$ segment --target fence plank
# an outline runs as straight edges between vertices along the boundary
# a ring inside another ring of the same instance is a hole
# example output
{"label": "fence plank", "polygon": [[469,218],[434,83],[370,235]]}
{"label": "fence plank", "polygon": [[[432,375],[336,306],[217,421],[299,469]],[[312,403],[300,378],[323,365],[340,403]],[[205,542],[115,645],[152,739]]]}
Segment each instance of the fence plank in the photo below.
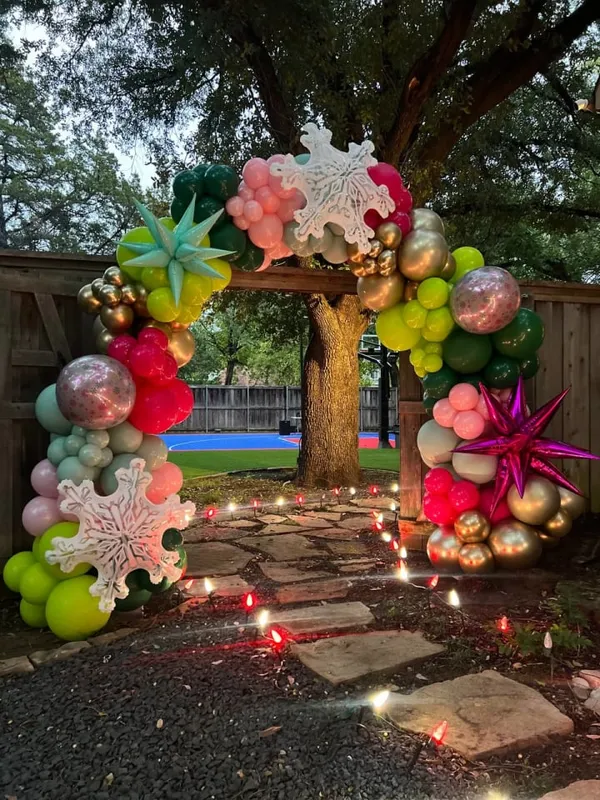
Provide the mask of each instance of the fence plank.
{"label": "fence plank", "polygon": [[[600,396],[600,360],[594,356],[598,351],[598,344],[600,340],[600,306],[593,306],[589,308],[590,314],[590,393],[589,400],[591,404],[588,410],[590,415],[590,450],[600,456],[600,413],[598,413],[598,403]],[[591,512],[600,513],[600,461],[590,461],[590,476],[589,495]]]}
{"label": "fence plank", "polygon": [[52,295],[40,293],[36,292],[34,296],[47,334],[53,351],[59,359],[59,363],[65,364],[72,360],[71,350],[59,315]]}
{"label": "fence plank", "polygon": [[[590,358],[590,341],[589,306],[567,302],[564,306],[564,344],[563,357],[565,386],[571,386],[571,390],[564,401],[563,432],[564,440],[574,445],[588,449],[590,445],[590,387],[589,380]],[[562,467],[565,473],[582,491],[585,495],[589,496],[589,462],[577,459],[564,459]]]}
{"label": "fence plank", "polygon": [[[545,331],[545,338],[539,352],[540,360],[540,368],[535,379],[536,388],[535,393],[535,406],[539,407],[564,389],[563,370],[563,303],[544,302],[536,302],[535,310],[543,320]],[[559,440],[563,438],[563,409],[559,409],[547,431],[548,436]]]}

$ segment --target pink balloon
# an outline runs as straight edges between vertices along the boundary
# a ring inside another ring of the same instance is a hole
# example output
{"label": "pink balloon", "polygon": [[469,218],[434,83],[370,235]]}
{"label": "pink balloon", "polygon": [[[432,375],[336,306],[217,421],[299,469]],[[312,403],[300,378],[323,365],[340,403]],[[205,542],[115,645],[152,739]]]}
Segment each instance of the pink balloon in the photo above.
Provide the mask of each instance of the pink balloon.
{"label": "pink balloon", "polygon": [[479,393],[475,387],[470,384],[464,383],[458,383],[450,391],[448,397],[449,401],[453,408],[459,411],[467,411],[475,408],[479,400]]}
{"label": "pink balloon", "polygon": [[[296,191],[294,187],[285,190],[282,186],[282,181],[281,177],[270,174],[268,183],[269,187],[279,199],[287,199],[292,197]],[[270,165],[274,163],[284,163],[285,157],[280,154],[272,155],[268,160],[268,164]]]}
{"label": "pink balloon", "polygon": [[250,224],[244,215],[239,215],[241,216],[233,217],[233,224],[241,230],[248,230]]}
{"label": "pink balloon", "polygon": [[456,435],[465,440],[472,440],[481,436],[485,427],[485,421],[481,415],[475,410],[461,411],[456,414],[453,426]]}
{"label": "pink balloon", "polygon": [[487,406],[483,397],[481,395],[475,408],[475,409],[483,418],[485,421],[489,420],[489,414]]}
{"label": "pink balloon", "polygon": [[266,249],[270,248],[282,240],[283,234],[283,224],[281,220],[278,216],[271,214],[264,214],[262,218],[257,222],[251,223],[248,232],[249,237],[256,246]]}
{"label": "pink balloon", "polygon": [[180,468],[175,464],[167,461],[158,468],[152,472],[152,481],[149,485],[146,491],[146,495],[149,500],[156,504],[162,503],[171,495],[176,493],[181,489],[183,482],[183,476]]}
{"label": "pink balloon", "polygon": [[264,256],[263,261],[259,267],[254,271],[259,272],[266,270],[271,264],[272,260],[270,256],[267,251],[264,251]]}
{"label": "pink balloon", "polygon": [[57,469],[48,459],[44,459],[37,464],[33,469],[30,478],[33,489],[40,495],[47,498],[58,498],[58,488]]}
{"label": "pink balloon", "polygon": [[263,208],[257,200],[250,200],[245,203],[243,213],[245,218],[251,223],[258,222],[262,218],[264,213]]}
{"label": "pink balloon", "polygon": [[373,182],[379,186],[383,185],[387,187],[391,197],[396,203],[403,199],[403,184],[402,179],[398,171],[391,165],[385,162],[380,162],[375,165],[367,168],[367,171]]}
{"label": "pink balloon", "polygon": [[443,427],[448,428],[452,428],[457,412],[452,406],[448,398],[443,398],[436,402],[433,408],[433,417],[436,422]]}
{"label": "pink balloon", "polygon": [[248,187],[244,181],[241,181],[238,188],[238,196],[245,202],[254,199],[254,190]]}
{"label": "pink balloon", "polygon": [[487,517],[494,524],[499,522],[512,516],[507,504],[505,497],[499,502],[494,513],[490,519],[490,511],[494,494],[494,485],[487,485],[480,489],[480,496],[479,509],[483,515]]}
{"label": "pink balloon", "polygon": [[244,202],[243,198],[237,195],[228,199],[225,205],[226,211],[233,217],[240,216],[243,212],[244,206]]}
{"label": "pink balloon", "polygon": [[278,210],[281,203],[281,200],[269,186],[265,186],[258,189],[255,194],[255,199],[262,207],[265,213],[276,213]]}
{"label": "pink balloon", "polygon": [[410,212],[413,206],[413,201],[411,193],[404,187],[402,187],[398,194],[399,194],[399,198],[396,201],[396,210],[406,213]]}
{"label": "pink balloon", "polygon": [[405,212],[401,210],[397,209],[389,216],[388,220],[394,222],[401,230],[404,237],[412,230],[412,222],[410,216]]}
{"label": "pink balloon", "polygon": [[512,390],[509,388],[505,388],[507,389],[502,389],[499,394],[500,399],[502,402],[507,403],[511,395]]}
{"label": "pink balloon", "polygon": [[26,531],[31,535],[36,537],[41,535],[51,526],[61,521],[62,517],[57,504],[57,499],[39,496],[29,501],[25,506],[22,513],[22,524]]}
{"label": "pink balloon", "polygon": [[242,176],[245,183],[249,188],[255,190],[268,184],[270,176],[270,167],[266,160],[259,158],[251,158],[245,165],[242,171]]}
{"label": "pink balloon", "polygon": [[293,196],[286,199],[282,199],[278,209],[277,214],[282,223],[286,223],[292,221],[294,218],[294,213],[297,207],[295,198]]}
{"label": "pink balloon", "polygon": [[277,259],[284,258],[290,256],[294,252],[284,243],[286,242],[281,241],[265,252],[272,259]]}

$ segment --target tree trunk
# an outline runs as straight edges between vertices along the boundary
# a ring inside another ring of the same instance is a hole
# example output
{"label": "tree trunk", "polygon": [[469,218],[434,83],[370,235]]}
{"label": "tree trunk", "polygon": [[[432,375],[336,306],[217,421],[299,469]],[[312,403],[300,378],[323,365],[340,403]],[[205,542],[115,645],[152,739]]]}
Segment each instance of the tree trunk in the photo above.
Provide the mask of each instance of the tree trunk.
{"label": "tree trunk", "polygon": [[359,411],[359,381],[358,348],[360,338],[368,324],[369,316],[356,297],[343,295],[330,302],[322,295],[310,295],[306,302],[312,327],[312,334],[305,357],[302,391],[303,400],[302,445],[299,461],[298,482],[308,486],[328,487],[356,485],[360,478],[358,453]]}
{"label": "tree trunk", "polygon": [[225,385],[232,385],[234,377],[234,371],[236,366],[238,362],[234,359],[232,359],[227,361],[226,370],[225,381]]}

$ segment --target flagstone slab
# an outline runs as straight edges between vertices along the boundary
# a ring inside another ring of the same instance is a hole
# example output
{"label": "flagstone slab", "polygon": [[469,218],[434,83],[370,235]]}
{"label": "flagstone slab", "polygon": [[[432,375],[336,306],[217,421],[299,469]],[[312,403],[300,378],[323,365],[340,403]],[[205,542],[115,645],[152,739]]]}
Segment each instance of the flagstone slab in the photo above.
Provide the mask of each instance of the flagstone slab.
{"label": "flagstone slab", "polygon": [[296,524],[301,528],[307,529],[318,528],[325,528],[330,527],[330,523],[325,520],[305,515],[289,515],[287,519]]}
{"label": "flagstone slab", "polygon": [[292,652],[310,669],[334,685],[350,682],[366,676],[389,674],[403,667],[418,664],[445,651],[444,646],[427,641],[420,632],[396,631],[374,631],[365,633],[353,634],[320,640],[316,642],[296,644],[292,646]]}
{"label": "flagstone slab", "polygon": [[570,784],[562,789],[556,790],[543,795],[539,800],[600,800],[600,780],[581,780]]}
{"label": "flagstone slab", "polygon": [[392,503],[398,504],[398,499],[393,497],[383,496],[378,497],[373,497],[360,499],[353,501],[358,507],[363,508],[385,510],[385,509],[389,510]]}
{"label": "flagstone slab", "polygon": [[357,559],[346,563],[341,562],[343,565],[339,566],[340,572],[347,573],[354,573],[367,571],[376,566],[377,561],[369,559]]}
{"label": "flagstone slab", "polygon": [[33,665],[27,656],[19,656],[16,657],[0,660],[0,677],[6,677],[11,675],[27,673],[35,671]]}
{"label": "flagstone slab", "polygon": [[307,532],[305,533],[313,538],[333,540],[350,541],[358,539],[358,533],[346,528],[336,528],[327,528],[315,530],[314,532]]}
{"label": "flagstone slab", "polygon": [[279,515],[273,514],[266,514],[258,517],[258,519],[261,523],[268,524],[277,524],[286,522],[287,517]]}
{"label": "flagstone slab", "polygon": [[323,580],[307,581],[297,584],[290,584],[278,589],[276,593],[276,598],[277,602],[283,604],[345,598],[352,584],[348,578],[334,577],[330,577]]}
{"label": "flagstone slab", "polygon": [[340,527],[354,531],[370,530],[374,520],[373,516],[367,515],[362,516],[356,516],[342,520],[339,524]]}
{"label": "flagstone slab", "polygon": [[29,658],[35,667],[39,667],[47,663],[53,663],[65,660],[92,646],[86,641],[70,641],[55,649],[38,651],[29,654]]}
{"label": "flagstone slab", "polygon": [[[290,563],[280,562],[260,562],[259,567],[265,576],[269,579],[279,583],[291,583],[315,579],[331,577],[331,573],[321,570],[312,568],[308,565],[301,565],[294,562]],[[300,566],[305,566],[304,570]]]}
{"label": "flagstone slab", "polygon": [[304,515],[307,517],[311,517],[331,521],[340,521],[342,517],[342,512],[318,511],[309,511]]}
{"label": "flagstone slab", "polygon": [[235,519],[227,521],[221,521],[219,524],[230,528],[241,529],[256,529],[262,527],[260,522],[256,520],[242,519]]}
{"label": "flagstone slab", "polygon": [[265,527],[261,530],[261,534],[268,535],[282,534],[293,533],[298,533],[303,529],[298,526],[290,523],[288,524],[270,524]]}
{"label": "flagstone slab", "polygon": [[245,567],[254,556],[250,553],[230,544],[218,542],[207,542],[186,545],[186,551],[188,558],[187,578],[196,577],[227,575],[232,575]]}
{"label": "flagstone slab", "polygon": [[490,670],[473,674],[423,687],[409,695],[392,693],[385,712],[399,727],[418,733],[428,733],[441,720],[448,720],[448,730],[444,743],[471,760],[478,760],[519,751],[525,748],[543,745],[554,739],[570,735],[573,731],[573,722],[535,690]]}
{"label": "flagstone slab", "polygon": [[252,537],[246,537],[238,540],[241,545],[256,549],[278,561],[296,560],[302,558],[327,557],[327,551],[318,547],[303,536],[293,533],[283,533],[272,536],[262,534]]}
{"label": "flagstone slab", "polygon": [[206,541],[223,541],[232,540],[240,537],[240,530],[233,528],[219,527],[208,525],[199,525],[192,528],[186,529],[184,533],[185,544],[186,548],[188,544]]}
{"label": "flagstone slab", "polygon": [[366,545],[359,541],[330,541],[326,543],[328,548],[334,555],[367,556],[369,551]]}
{"label": "flagstone slab", "polygon": [[359,601],[339,603],[324,603],[319,605],[299,607],[294,609],[272,611],[270,615],[270,621],[274,624],[280,625],[292,634],[331,632],[367,626],[373,623],[375,619],[368,607]]}
{"label": "flagstone slab", "polygon": [[[213,595],[223,597],[238,597],[254,590],[255,585],[249,583],[237,575],[227,575],[210,579],[214,589]],[[208,598],[208,594],[205,588],[203,580],[195,580],[191,581],[187,575],[184,579],[178,582],[178,588],[182,588],[187,596],[198,598]]]}

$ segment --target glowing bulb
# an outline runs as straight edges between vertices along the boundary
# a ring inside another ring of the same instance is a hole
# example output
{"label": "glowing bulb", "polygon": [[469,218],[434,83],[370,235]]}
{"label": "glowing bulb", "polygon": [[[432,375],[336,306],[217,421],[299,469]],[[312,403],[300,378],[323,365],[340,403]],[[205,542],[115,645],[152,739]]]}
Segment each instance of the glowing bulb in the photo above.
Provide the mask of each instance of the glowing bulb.
{"label": "glowing bulb", "polygon": [[332,493],[337,497],[339,497],[341,491],[340,487],[335,487],[332,489]]}
{"label": "glowing bulb", "polygon": [[281,497],[281,496],[277,498],[276,503],[277,506],[280,507],[284,506],[286,502],[284,497]]}
{"label": "glowing bulb", "polygon": [[397,539],[393,539],[391,543],[391,549],[398,552],[400,547]]}
{"label": "glowing bulb", "polygon": [[395,493],[397,493],[399,490],[399,484],[397,483],[392,483],[390,487],[391,491]]}
{"label": "glowing bulb", "polygon": [[261,630],[263,630],[267,627],[269,620],[270,615],[268,609],[262,609],[258,615],[257,620],[258,625]]}
{"label": "glowing bulb", "polygon": [[371,485],[368,490],[370,495],[374,497],[378,495],[380,490],[379,491],[379,487],[376,485]]}
{"label": "glowing bulb", "polygon": [[407,551],[406,547],[402,545],[399,549],[399,557],[402,559],[407,559]]}
{"label": "glowing bulb", "polygon": [[249,592],[244,595],[243,600],[243,606],[247,613],[253,609],[256,605],[257,601],[255,596],[250,592]]}
{"label": "glowing bulb", "polygon": [[390,695],[389,690],[383,690],[371,696],[370,703],[374,711],[380,711],[388,700]]}
{"label": "glowing bulb", "polygon": [[382,540],[387,543],[390,543],[392,540],[392,535],[388,532],[383,532],[381,535]]}
{"label": "glowing bulb", "polygon": [[455,608],[460,608],[460,599],[458,593],[455,589],[451,589],[448,594],[448,601],[449,605]]}
{"label": "glowing bulb", "polygon": [[398,579],[402,582],[408,582],[409,578],[408,568],[405,561],[400,561],[397,575]]}
{"label": "glowing bulb", "polygon": [[228,511],[232,513],[237,510],[237,506],[234,502],[230,502],[228,505]]}
{"label": "glowing bulb", "polygon": [[297,494],[299,495],[296,495],[295,501],[297,505],[302,506],[305,502],[305,497],[301,494]]}
{"label": "glowing bulb", "polygon": [[214,518],[217,513],[217,509],[213,506],[209,506],[211,507],[206,508],[204,512],[204,515],[207,520],[210,520]]}
{"label": "glowing bulb", "polygon": [[428,581],[428,587],[432,590],[436,588],[439,582],[439,575],[433,575]]}
{"label": "glowing bulb", "polygon": [[549,631],[547,631],[544,637],[543,644],[544,649],[549,650],[551,650],[553,646],[553,642],[552,637]]}
{"label": "glowing bulb", "polygon": [[448,728],[448,722],[445,720],[435,726],[430,735],[430,739],[438,746],[442,744],[447,732]]}
{"label": "glowing bulb", "polygon": [[275,644],[280,644],[284,641],[281,635],[276,629],[272,629],[270,632],[270,636]]}
{"label": "glowing bulb", "polygon": [[193,579],[189,579],[184,585],[184,590],[190,590],[192,587],[194,582]]}
{"label": "glowing bulb", "polygon": [[500,632],[504,633],[508,632],[510,627],[508,617],[504,616],[497,621],[497,627]]}
{"label": "glowing bulb", "polygon": [[379,523],[383,524],[384,522],[384,517],[383,513],[378,513],[376,516],[376,521]]}
{"label": "glowing bulb", "polygon": [[350,487],[349,489],[349,493],[352,497],[353,496],[356,494],[356,490],[354,487]]}
{"label": "glowing bulb", "polygon": [[396,512],[397,508],[396,503],[392,502],[390,504],[390,511],[392,512]]}
{"label": "glowing bulb", "polygon": [[260,506],[260,501],[257,499],[253,499],[251,502],[252,508],[254,509],[258,509]]}
{"label": "glowing bulb", "polygon": [[214,584],[213,584],[211,580],[208,577],[204,579],[204,588],[206,593],[210,596],[215,590]]}

